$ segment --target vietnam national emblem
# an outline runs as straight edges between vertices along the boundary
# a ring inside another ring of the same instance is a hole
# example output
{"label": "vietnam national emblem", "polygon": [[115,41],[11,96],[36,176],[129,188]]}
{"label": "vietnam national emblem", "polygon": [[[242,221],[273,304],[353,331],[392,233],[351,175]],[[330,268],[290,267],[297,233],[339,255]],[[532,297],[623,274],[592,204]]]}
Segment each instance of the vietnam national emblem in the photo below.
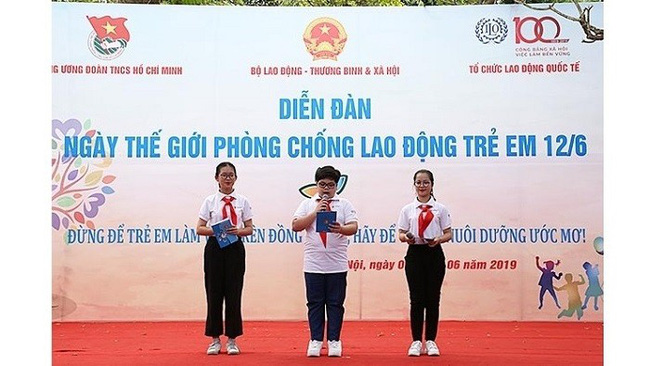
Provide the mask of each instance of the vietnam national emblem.
{"label": "vietnam national emblem", "polygon": [[327,17],[322,17],[314,20],[306,27],[303,37],[307,51],[313,56],[313,60],[326,59],[337,60],[337,56],[343,51],[347,39],[347,35],[342,25],[335,19]]}

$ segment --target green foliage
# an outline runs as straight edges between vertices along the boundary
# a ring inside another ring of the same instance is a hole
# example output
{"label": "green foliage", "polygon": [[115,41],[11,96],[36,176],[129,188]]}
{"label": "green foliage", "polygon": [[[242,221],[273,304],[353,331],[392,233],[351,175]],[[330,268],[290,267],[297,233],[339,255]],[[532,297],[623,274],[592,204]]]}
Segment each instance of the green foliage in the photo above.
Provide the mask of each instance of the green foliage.
{"label": "green foliage", "polygon": [[[217,5],[221,6],[232,5],[248,5],[245,0],[162,0],[161,2],[162,4],[183,5]],[[274,6],[278,4],[272,4],[278,1],[261,0],[263,1],[251,1],[249,2],[264,3],[270,3],[268,4],[256,4],[250,6]]]}
{"label": "green foliage", "polygon": [[399,0],[281,0],[281,6],[312,6],[316,7],[339,6],[403,6],[402,2]]}
{"label": "green foliage", "polygon": [[438,4],[436,3],[440,1],[439,0],[404,0],[400,1],[402,2],[404,6],[433,6]]}

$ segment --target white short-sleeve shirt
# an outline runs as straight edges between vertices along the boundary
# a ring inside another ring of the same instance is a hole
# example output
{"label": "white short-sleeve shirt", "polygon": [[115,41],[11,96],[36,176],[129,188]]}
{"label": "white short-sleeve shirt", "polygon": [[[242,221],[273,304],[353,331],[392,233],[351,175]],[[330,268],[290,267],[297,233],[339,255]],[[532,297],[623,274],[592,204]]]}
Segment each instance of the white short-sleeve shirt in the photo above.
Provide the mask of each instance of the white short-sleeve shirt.
{"label": "white short-sleeve shirt", "polygon": [[423,238],[418,237],[418,219],[422,212],[420,205],[428,205],[433,214],[433,219],[424,231],[424,237],[430,239],[443,235],[443,230],[451,227],[452,222],[450,214],[446,207],[431,198],[428,202],[424,203],[420,202],[416,199],[402,208],[397,223],[397,228],[402,230],[411,232],[416,237],[415,244],[426,244]]}
{"label": "white short-sleeve shirt", "polygon": [[[251,205],[246,197],[233,191],[232,193],[228,195],[218,192],[207,197],[204,201],[199,212],[199,218],[200,218],[206,221],[209,227],[226,218],[222,214],[225,203],[222,199],[227,196],[233,197],[235,199],[230,203],[233,205],[237,218],[237,223],[236,227],[240,228],[244,228],[244,222],[252,218],[253,216]],[[227,208],[227,215],[229,218],[230,212]]]}
{"label": "white short-sleeve shirt", "polygon": [[[320,233],[316,232],[316,220],[305,229],[304,242],[304,272],[315,273],[333,273],[344,272],[348,270],[348,262],[347,249],[349,244],[349,240],[347,236],[337,233],[327,233],[327,245],[325,246],[321,240]],[[348,224],[352,222],[358,222],[356,210],[348,200],[335,195],[330,201],[330,209],[337,212],[337,216],[336,221],[342,225]],[[294,218],[299,218],[305,216],[314,211],[318,203],[318,196],[316,195],[310,199],[305,199],[299,206],[294,214]]]}

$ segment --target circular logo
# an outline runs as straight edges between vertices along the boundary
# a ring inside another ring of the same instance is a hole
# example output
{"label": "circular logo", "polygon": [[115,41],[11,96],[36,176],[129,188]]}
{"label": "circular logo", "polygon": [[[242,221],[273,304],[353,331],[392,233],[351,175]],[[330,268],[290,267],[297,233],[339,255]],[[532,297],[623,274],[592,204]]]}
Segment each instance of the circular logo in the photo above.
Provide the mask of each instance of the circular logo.
{"label": "circular logo", "polygon": [[88,46],[92,54],[96,57],[103,60],[111,60],[116,58],[120,56],[124,51],[127,45],[127,41],[122,39],[114,40],[108,37],[101,40],[94,31],[90,33],[88,40]]}
{"label": "circular logo", "polygon": [[325,17],[314,19],[307,27],[303,35],[303,40],[308,52],[313,56],[313,60],[326,59],[337,60],[337,56],[343,51],[347,39],[347,35],[342,25],[336,19]]}
{"label": "circular logo", "polygon": [[507,36],[508,32],[508,28],[506,23],[503,19],[499,18],[483,18],[476,24],[475,31],[476,36],[479,41],[485,44],[492,42],[498,44],[502,42]]}

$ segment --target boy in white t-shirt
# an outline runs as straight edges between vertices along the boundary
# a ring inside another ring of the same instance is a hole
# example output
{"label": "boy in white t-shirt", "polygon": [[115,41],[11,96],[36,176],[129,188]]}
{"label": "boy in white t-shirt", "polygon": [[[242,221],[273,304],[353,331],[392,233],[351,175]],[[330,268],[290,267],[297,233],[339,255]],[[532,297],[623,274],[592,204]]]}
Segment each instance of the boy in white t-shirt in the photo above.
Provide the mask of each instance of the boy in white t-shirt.
{"label": "boy in white t-shirt", "polygon": [[[358,228],[358,219],[355,209],[349,201],[336,195],[336,189],[341,173],[331,165],[317,168],[315,175],[315,181],[317,185],[317,193],[310,199],[305,199],[299,206],[294,215],[292,226],[293,231],[305,230],[304,243],[304,268],[309,324],[311,336],[307,352],[308,357],[318,357],[323,343],[325,316],[327,312],[327,326],[328,356],[341,357],[342,347],[340,336],[344,312],[344,302],[346,294],[348,265],[347,250],[349,242],[347,237],[355,234]],[[336,211],[336,221],[329,224],[329,232],[316,232],[317,213],[322,211]]]}

